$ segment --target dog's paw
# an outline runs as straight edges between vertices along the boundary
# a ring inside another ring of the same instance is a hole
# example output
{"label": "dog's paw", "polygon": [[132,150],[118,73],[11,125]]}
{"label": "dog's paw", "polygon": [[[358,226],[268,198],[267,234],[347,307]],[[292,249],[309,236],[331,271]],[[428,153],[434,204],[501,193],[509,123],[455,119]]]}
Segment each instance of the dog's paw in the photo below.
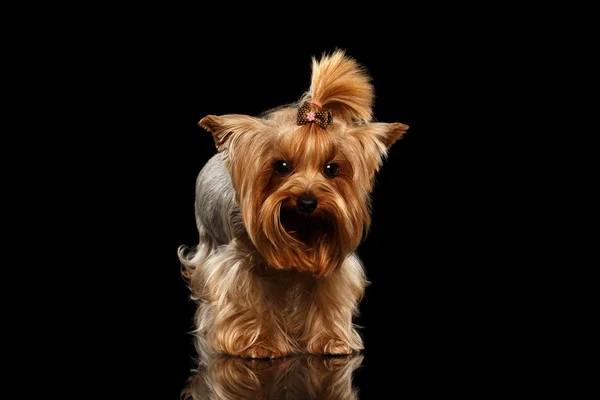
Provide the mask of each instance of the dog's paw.
{"label": "dog's paw", "polygon": [[285,356],[282,352],[273,350],[259,345],[255,345],[241,352],[239,356],[246,358],[261,359],[268,359],[279,358]]}
{"label": "dog's paw", "polygon": [[346,342],[339,339],[321,339],[312,342],[307,345],[307,351],[312,354],[337,355],[348,355],[352,354],[354,350],[360,350],[358,349],[354,349]]}
{"label": "dog's paw", "polygon": [[348,355],[352,353],[352,349],[350,345],[338,339],[332,339],[327,342],[324,348],[323,354],[340,355]]}

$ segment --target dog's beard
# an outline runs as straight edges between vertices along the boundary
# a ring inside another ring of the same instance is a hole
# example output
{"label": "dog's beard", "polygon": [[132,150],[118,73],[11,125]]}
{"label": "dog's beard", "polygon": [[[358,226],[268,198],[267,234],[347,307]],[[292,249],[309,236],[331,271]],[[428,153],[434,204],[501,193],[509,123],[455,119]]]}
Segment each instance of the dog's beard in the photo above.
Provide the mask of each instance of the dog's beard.
{"label": "dog's beard", "polygon": [[267,198],[260,209],[256,227],[252,231],[251,237],[258,250],[270,266],[277,269],[287,269],[294,268],[300,271],[310,272],[316,276],[326,276],[340,265],[348,254],[357,247],[361,232],[357,233],[351,231],[351,227],[358,224],[349,224],[340,219],[341,212],[334,207],[325,206],[308,215],[300,213],[290,199],[276,196]]}

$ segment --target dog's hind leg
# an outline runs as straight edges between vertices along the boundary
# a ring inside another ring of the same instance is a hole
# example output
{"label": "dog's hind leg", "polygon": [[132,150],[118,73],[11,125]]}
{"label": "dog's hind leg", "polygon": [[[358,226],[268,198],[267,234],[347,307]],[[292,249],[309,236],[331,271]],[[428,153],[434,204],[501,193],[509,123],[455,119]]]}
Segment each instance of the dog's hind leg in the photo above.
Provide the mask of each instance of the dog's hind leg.
{"label": "dog's hind leg", "polygon": [[234,192],[229,173],[226,169],[222,154],[217,153],[205,164],[198,175],[196,182],[195,205],[195,216],[199,237],[198,244],[191,250],[185,246],[181,246],[178,251],[178,255],[183,268],[182,274],[190,283],[193,297],[200,298],[204,280],[202,277],[204,265],[213,253],[217,251],[219,247],[227,244],[232,240],[234,228],[236,217],[239,213],[239,209],[236,204]]}

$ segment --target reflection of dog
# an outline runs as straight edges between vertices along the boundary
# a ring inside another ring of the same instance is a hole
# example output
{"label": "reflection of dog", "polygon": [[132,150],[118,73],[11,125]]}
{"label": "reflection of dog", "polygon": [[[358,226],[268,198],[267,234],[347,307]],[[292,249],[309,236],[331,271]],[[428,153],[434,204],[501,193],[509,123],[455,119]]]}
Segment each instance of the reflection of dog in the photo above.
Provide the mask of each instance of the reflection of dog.
{"label": "reflection of dog", "polygon": [[282,358],[274,360],[253,360],[236,357],[220,356],[211,361],[192,375],[188,386],[184,389],[182,399],[187,400],[228,400],[287,399],[291,400],[322,399],[351,400],[358,399],[357,391],[352,384],[353,372],[362,364],[363,355],[340,357],[328,357],[313,355],[302,355]]}
{"label": "reflection of dog", "polygon": [[213,135],[218,151],[199,173],[196,189],[196,219],[199,232],[199,244],[189,255],[180,247],[179,256],[198,307],[196,318],[197,344],[200,354],[221,353],[257,358],[278,357],[300,352],[323,354],[348,354],[363,348],[361,339],[352,322],[367,281],[360,260],[354,252],[368,231],[370,223],[370,199],[375,175],[391,145],[409,129],[405,124],[372,122],[373,87],[363,68],[340,50],[313,60],[311,86],[298,103],[274,109],[259,118],[235,114],[204,117],[199,124]]}

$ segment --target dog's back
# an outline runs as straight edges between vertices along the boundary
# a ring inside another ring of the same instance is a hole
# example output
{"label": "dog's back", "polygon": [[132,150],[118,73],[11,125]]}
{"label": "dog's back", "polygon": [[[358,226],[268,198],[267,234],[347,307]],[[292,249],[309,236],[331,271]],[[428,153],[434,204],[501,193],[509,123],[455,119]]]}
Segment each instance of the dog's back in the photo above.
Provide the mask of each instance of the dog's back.
{"label": "dog's back", "polygon": [[231,221],[232,216],[239,213],[239,208],[235,201],[235,195],[230,175],[226,168],[222,153],[217,153],[207,162],[198,175],[196,183],[195,212],[196,221],[199,233],[208,235],[214,242],[216,246],[224,245],[230,242],[233,236]]}

